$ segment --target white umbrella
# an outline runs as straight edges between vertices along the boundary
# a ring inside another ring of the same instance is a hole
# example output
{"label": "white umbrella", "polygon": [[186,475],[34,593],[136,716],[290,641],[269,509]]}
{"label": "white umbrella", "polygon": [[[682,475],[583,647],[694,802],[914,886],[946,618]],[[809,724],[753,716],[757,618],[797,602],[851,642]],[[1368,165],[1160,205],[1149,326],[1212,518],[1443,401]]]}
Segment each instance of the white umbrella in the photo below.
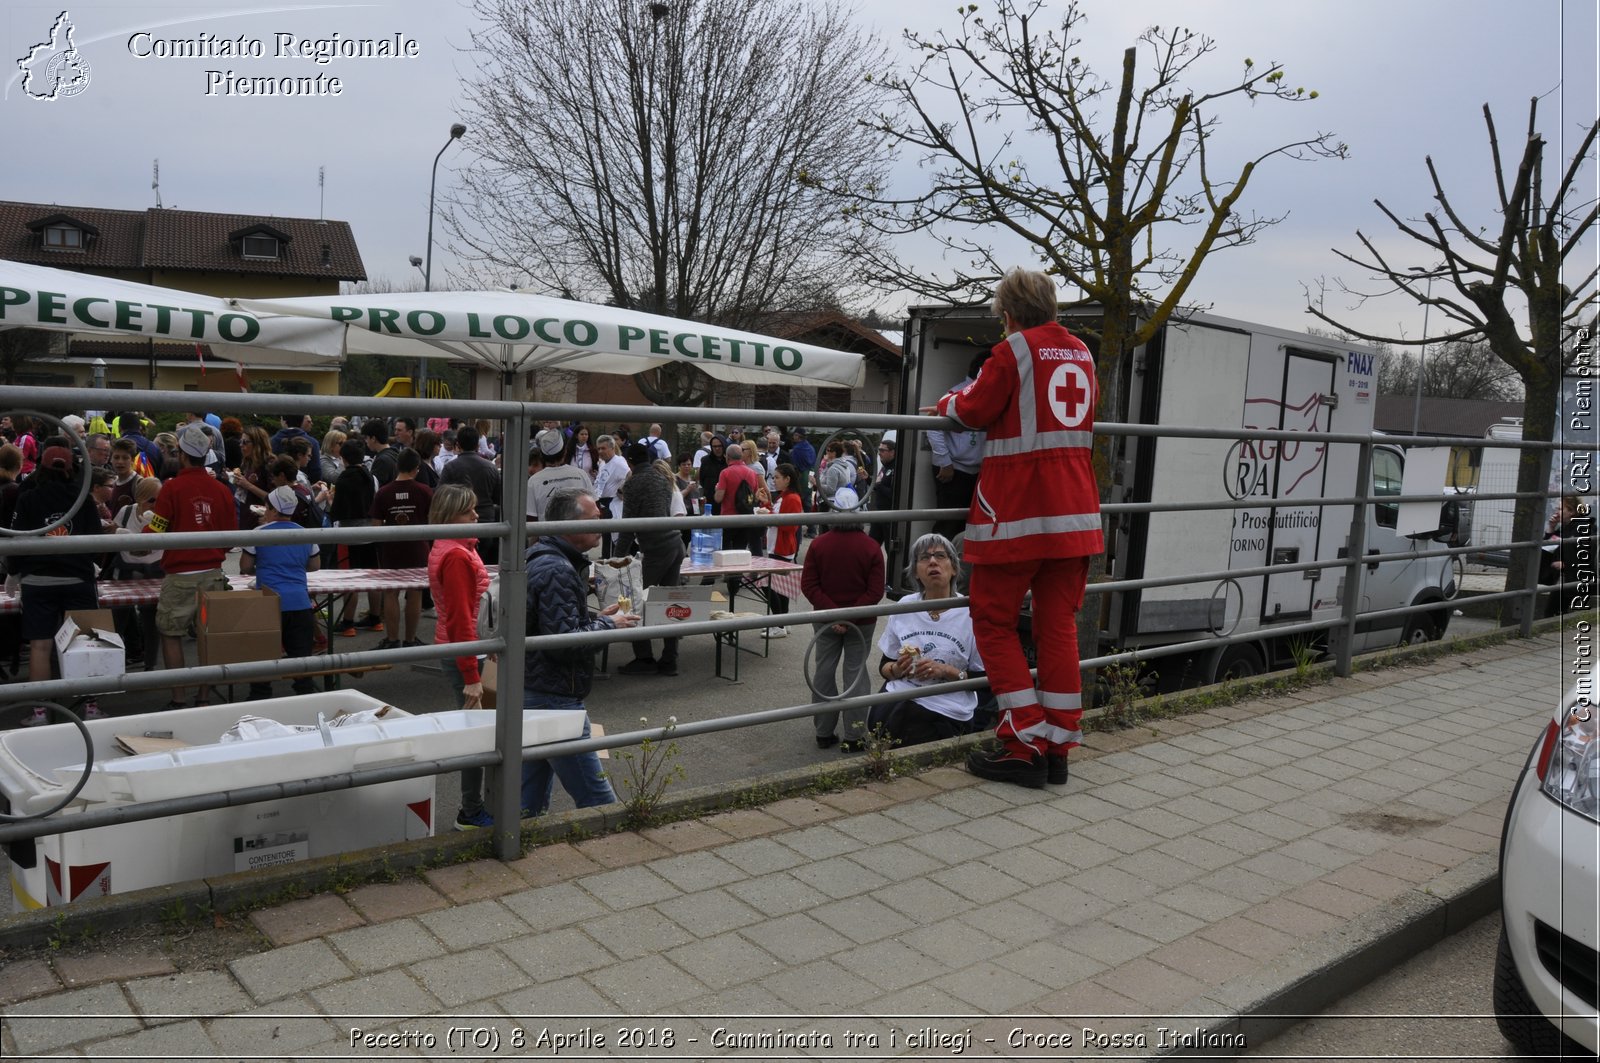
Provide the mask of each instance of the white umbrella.
{"label": "white umbrella", "polygon": [[861,386],[865,375],[863,356],[768,336],[618,308],[504,290],[373,294],[232,301],[239,307],[271,315],[300,315],[347,326],[346,349],[351,353],[373,353],[417,357],[437,353],[512,373],[541,368],[563,368],[591,372],[630,374],[676,362],[693,364],[717,379],[745,383]]}
{"label": "white umbrella", "polygon": [[271,365],[322,364],[343,359],[344,328],[331,322],[248,311],[225,298],[0,259],[0,328],[34,328],[75,333],[132,336],[209,345],[218,356]]}

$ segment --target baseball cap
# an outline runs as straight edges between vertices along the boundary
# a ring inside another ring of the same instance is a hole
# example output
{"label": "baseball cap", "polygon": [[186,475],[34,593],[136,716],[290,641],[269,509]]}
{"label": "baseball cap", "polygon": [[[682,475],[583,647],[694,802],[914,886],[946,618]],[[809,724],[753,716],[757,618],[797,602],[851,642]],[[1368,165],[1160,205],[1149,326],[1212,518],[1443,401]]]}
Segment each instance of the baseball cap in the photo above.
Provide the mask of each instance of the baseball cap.
{"label": "baseball cap", "polygon": [[269,505],[281,515],[292,515],[300,502],[297,494],[291,486],[280,486],[273,489],[268,495]]}
{"label": "baseball cap", "polygon": [[44,450],[39,462],[39,466],[61,472],[69,472],[72,467],[72,451],[66,447],[58,446],[51,446]]}
{"label": "baseball cap", "polygon": [[628,445],[624,450],[624,457],[630,466],[648,464],[654,459],[653,449],[637,442]]}
{"label": "baseball cap", "polygon": [[210,452],[211,446],[209,436],[198,424],[191,424],[184,427],[178,435],[178,445],[180,450],[192,457],[203,458]]}
{"label": "baseball cap", "polygon": [[848,487],[842,487],[837,490],[832,499],[832,507],[837,510],[854,510],[860,506],[860,497],[856,491]]}
{"label": "baseball cap", "polygon": [[538,449],[543,455],[553,457],[562,454],[565,449],[565,439],[560,431],[552,429],[546,429],[538,433],[535,441]]}

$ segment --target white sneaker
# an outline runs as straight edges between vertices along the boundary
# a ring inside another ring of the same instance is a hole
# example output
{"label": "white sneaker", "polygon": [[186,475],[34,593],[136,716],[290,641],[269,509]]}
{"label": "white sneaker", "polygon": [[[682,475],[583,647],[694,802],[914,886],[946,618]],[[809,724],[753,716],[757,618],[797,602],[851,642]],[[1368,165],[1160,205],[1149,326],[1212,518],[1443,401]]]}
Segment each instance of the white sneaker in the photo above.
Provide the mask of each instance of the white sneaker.
{"label": "white sneaker", "polygon": [[29,727],[43,725],[48,723],[48,717],[46,709],[42,707],[36,707],[29,715],[25,716],[21,722],[20,726]]}
{"label": "white sneaker", "polygon": [[766,638],[773,639],[784,638],[788,636],[788,629],[785,627],[770,627],[766,629]]}

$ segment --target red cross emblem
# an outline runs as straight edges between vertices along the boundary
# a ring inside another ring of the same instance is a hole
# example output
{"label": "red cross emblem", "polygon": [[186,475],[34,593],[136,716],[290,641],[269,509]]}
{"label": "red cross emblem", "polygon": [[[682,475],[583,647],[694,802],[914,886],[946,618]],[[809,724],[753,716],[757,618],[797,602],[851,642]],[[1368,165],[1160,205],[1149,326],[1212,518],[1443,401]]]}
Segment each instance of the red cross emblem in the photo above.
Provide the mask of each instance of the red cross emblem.
{"label": "red cross emblem", "polygon": [[1091,411],[1092,384],[1085,371],[1077,362],[1062,362],[1053,372],[1047,388],[1048,402],[1055,417],[1065,428],[1076,428],[1083,424]]}

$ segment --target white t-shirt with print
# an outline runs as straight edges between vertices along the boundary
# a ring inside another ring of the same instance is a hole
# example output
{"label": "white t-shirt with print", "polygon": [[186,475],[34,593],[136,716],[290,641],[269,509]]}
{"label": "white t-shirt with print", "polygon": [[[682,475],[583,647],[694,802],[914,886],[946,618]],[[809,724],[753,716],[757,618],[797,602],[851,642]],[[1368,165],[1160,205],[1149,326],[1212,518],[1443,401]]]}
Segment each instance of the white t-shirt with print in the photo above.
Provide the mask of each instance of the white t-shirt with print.
{"label": "white t-shirt with print", "polygon": [[[943,610],[936,621],[928,612],[903,613],[887,617],[887,625],[878,645],[882,654],[892,659],[899,656],[903,645],[916,645],[921,656],[970,672],[984,669],[972,630],[970,611],[964,608]],[[978,702],[977,692],[965,691],[917,697],[917,690],[934,682],[899,678],[889,680],[885,689],[890,692],[907,692],[907,700],[913,700],[930,710],[959,721],[971,720]],[[920,601],[920,592],[903,597],[902,602]]]}

